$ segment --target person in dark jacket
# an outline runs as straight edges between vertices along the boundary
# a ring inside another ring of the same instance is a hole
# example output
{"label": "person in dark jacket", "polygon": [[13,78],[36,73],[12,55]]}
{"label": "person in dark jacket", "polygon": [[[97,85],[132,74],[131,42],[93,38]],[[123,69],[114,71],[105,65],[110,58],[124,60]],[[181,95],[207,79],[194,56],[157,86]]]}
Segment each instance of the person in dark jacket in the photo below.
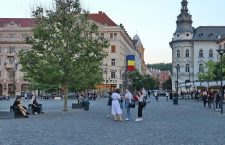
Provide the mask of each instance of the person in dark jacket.
{"label": "person in dark jacket", "polygon": [[26,108],[22,105],[21,100],[21,96],[17,96],[17,97],[13,104],[14,112],[16,108],[18,108],[21,114],[26,118],[28,118],[29,113],[28,112]]}
{"label": "person in dark jacket", "polygon": [[35,114],[37,112],[39,115],[41,112],[41,104],[38,103],[35,95],[33,95],[31,100],[32,110],[32,114]]}

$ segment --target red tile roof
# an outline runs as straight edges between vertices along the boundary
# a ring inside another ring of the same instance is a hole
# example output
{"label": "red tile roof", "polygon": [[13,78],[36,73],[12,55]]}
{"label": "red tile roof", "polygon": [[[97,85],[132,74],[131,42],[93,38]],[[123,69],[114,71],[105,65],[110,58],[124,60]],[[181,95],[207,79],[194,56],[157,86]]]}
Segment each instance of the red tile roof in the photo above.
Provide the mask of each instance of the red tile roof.
{"label": "red tile roof", "polygon": [[[0,18],[0,27],[3,27],[5,23],[9,23],[13,21],[14,22],[20,24],[21,27],[33,27],[34,25],[34,19],[32,18]],[[117,26],[117,24],[110,19],[104,12],[99,11],[99,13],[97,13],[89,14],[89,18],[94,21],[98,23],[105,24],[107,24],[109,26]]]}
{"label": "red tile roof", "polygon": [[9,23],[13,21],[13,22],[17,23],[22,27],[33,27],[34,25],[34,19],[32,18],[0,18],[0,28],[2,25],[3,27],[5,23]]}
{"label": "red tile roof", "polygon": [[102,24],[107,24],[109,26],[117,26],[117,24],[110,19],[104,12],[100,11],[98,12],[100,13],[97,13],[89,14],[89,18],[94,21]]}

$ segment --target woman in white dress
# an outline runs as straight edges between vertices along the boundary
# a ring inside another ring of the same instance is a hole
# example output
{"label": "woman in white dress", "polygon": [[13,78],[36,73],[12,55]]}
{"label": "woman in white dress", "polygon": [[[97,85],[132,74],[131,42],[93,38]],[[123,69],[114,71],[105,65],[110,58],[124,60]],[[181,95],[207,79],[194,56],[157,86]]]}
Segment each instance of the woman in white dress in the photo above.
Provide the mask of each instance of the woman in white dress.
{"label": "woman in white dress", "polygon": [[122,116],[122,112],[119,101],[121,98],[120,94],[120,90],[118,89],[116,89],[112,94],[111,99],[112,97],[112,112],[111,112],[114,117],[114,120],[117,121],[117,120],[119,121],[123,121]]}

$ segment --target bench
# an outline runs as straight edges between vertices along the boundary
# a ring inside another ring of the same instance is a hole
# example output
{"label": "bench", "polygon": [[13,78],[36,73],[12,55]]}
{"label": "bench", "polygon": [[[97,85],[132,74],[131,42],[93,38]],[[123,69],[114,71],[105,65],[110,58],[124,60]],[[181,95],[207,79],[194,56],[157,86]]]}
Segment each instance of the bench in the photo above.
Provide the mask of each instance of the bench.
{"label": "bench", "polygon": [[[32,104],[28,104],[28,109],[27,109],[30,114],[33,114]],[[40,110],[40,113],[44,113],[43,112],[42,104],[39,104],[37,105]]]}
{"label": "bench", "polygon": [[15,118],[15,116],[14,112],[8,111],[0,111],[0,119],[10,119]]}
{"label": "bench", "polygon": [[16,107],[10,106],[10,113],[11,111],[14,115],[14,118],[24,118],[23,114],[21,113],[18,107]]}
{"label": "bench", "polygon": [[83,104],[81,103],[72,103],[72,109],[82,109],[83,108]]}

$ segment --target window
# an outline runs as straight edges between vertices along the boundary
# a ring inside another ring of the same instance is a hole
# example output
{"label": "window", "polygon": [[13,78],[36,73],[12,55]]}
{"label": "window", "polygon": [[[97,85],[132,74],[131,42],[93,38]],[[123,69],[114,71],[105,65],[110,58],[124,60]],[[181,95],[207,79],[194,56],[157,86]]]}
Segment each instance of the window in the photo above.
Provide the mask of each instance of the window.
{"label": "window", "polygon": [[110,39],[116,39],[117,37],[117,33],[110,33]]}
{"label": "window", "polygon": [[15,61],[14,57],[9,57],[9,64],[13,65],[14,63],[15,65]]}
{"label": "window", "polygon": [[15,78],[14,77],[14,72],[12,71],[8,71],[8,77],[11,79]]}
{"label": "window", "polygon": [[185,70],[186,72],[190,72],[190,65],[188,64],[186,64]]}
{"label": "window", "polygon": [[177,50],[177,58],[180,58],[180,50]]}
{"label": "window", "polygon": [[0,79],[1,77],[1,70],[0,72]]}
{"label": "window", "polygon": [[115,59],[111,59],[111,66],[115,66]]}
{"label": "window", "polygon": [[116,49],[115,45],[112,45],[111,48],[111,53],[116,53]]}
{"label": "window", "polygon": [[111,77],[112,79],[117,78],[115,76],[115,72],[111,72]]}
{"label": "window", "polygon": [[209,57],[212,58],[213,56],[213,51],[211,50],[209,50]]}
{"label": "window", "polygon": [[222,45],[219,45],[219,49],[222,49]]}
{"label": "window", "polygon": [[10,34],[9,37],[9,41],[15,41],[16,35],[14,34]]}
{"label": "window", "polygon": [[100,37],[104,38],[104,33],[102,33],[101,32]]}
{"label": "window", "polygon": [[199,72],[203,72],[204,71],[203,64],[199,64]]}
{"label": "window", "polygon": [[113,37],[113,33],[110,33],[110,39],[114,38]]}
{"label": "window", "polygon": [[186,50],[185,57],[189,57],[189,50]]}
{"label": "window", "polygon": [[203,57],[203,50],[199,50],[199,57]]}
{"label": "window", "polygon": [[117,36],[117,33],[114,33],[114,37],[116,40]]}
{"label": "window", "polygon": [[225,42],[223,45],[223,49],[225,49]]}
{"label": "window", "polygon": [[16,48],[14,46],[10,46],[9,49],[8,53],[15,53],[16,52]]}

